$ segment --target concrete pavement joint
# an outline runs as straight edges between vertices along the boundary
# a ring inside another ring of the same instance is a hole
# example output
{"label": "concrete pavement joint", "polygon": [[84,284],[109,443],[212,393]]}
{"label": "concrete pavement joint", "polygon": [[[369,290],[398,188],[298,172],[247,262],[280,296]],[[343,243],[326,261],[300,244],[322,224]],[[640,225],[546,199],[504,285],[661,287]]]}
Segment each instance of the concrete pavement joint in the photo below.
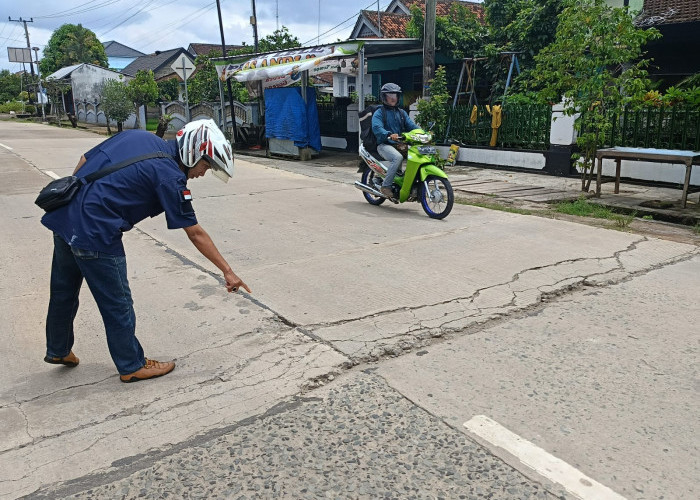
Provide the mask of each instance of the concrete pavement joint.
{"label": "concrete pavement joint", "polygon": [[[404,307],[372,314],[354,319],[315,325],[308,325],[307,328],[324,328],[349,324],[371,318],[380,318],[398,312],[408,312],[415,318],[415,311],[431,307],[464,301],[473,303],[480,294],[487,290],[505,286],[509,287],[529,271],[547,269],[563,264],[584,261],[602,261],[614,259],[616,267],[606,272],[565,278],[554,283],[540,285],[535,288],[522,290],[518,292],[510,291],[514,296],[510,303],[488,308],[478,308],[475,313],[450,320],[435,327],[429,327],[423,324],[431,319],[418,320],[418,325],[413,324],[408,326],[406,331],[383,337],[373,337],[368,340],[362,340],[363,334],[345,338],[326,338],[324,341],[339,345],[359,343],[365,346],[344,353],[351,358],[353,365],[369,362],[375,362],[385,358],[398,356],[417,347],[423,347],[432,343],[433,339],[456,333],[470,334],[501,322],[525,315],[531,314],[533,310],[539,310],[548,302],[574,292],[586,286],[601,287],[619,284],[659,269],[691,259],[700,253],[700,249],[695,249],[635,271],[626,271],[620,256],[637,249],[638,244],[649,240],[645,237],[631,243],[625,249],[615,252],[611,257],[570,259],[545,266],[539,266],[516,273],[511,281],[479,289],[470,296],[412,308]],[[516,298],[536,289],[539,296],[536,301],[522,307],[518,307]],[[592,278],[620,272],[627,274],[602,282],[593,280]],[[466,318],[474,318],[472,325],[448,327],[452,323],[458,322]],[[542,287],[556,287],[559,283],[568,283],[556,291],[541,292]],[[488,309],[505,309],[478,320]],[[373,322],[375,330],[380,331],[379,323],[377,319]],[[445,316],[456,313],[450,310],[442,315]]]}
{"label": "concrete pavement joint", "polygon": [[15,392],[15,403],[7,405],[0,405],[0,409],[11,407],[16,403],[16,404],[20,405],[33,402],[47,397],[50,397],[59,393],[73,389],[97,385],[109,379],[114,377],[114,374],[107,377],[93,382],[91,382],[64,387],[55,391],[49,393],[41,394],[32,398],[24,400],[18,400]]}
{"label": "concrete pavement joint", "polygon": [[58,487],[47,486],[22,497],[24,499],[48,499],[61,498],[128,477],[134,473],[149,467],[156,461],[176,454],[189,448],[202,445],[216,438],[232,433],[237,430],[265,419],[297,408],[308,401],[318,401],[319,398],[295,396],[275,405],[264,412],[241,420],[235,423],[219,428],[213,428],[167,448],[168,449],[149,450],[143,453],[113,461],[109,471],[90,474],[79,478],[61,483]]}
{"label": "concrete pavement joint", "polygon": [[474,445],[484,448],[493,459],[503,464],[504,466],[509,467],[536,482],[547,492],[562,500],[566,498],[564,492],[558,484],[552,482],[547,478],[535,472],[534,470],[527,467],[517,467],[513,464],[509,463],[476,440],[471,434],[464,432],[463,427],[452,424],[435,413],[431,411],[417,400],[410,397],[393,384],[376,369],[368,369],[365,373],[370,373],[382,380],[388,386],[408,402],[432,417],[442,425],[449,429],[458,432]]}
{"label": "concrete pavement joint", "polygon": [[[205,274],[209,275],[222,285],[225,285],[225,280],[217,273],[213,272],[198,264],[179,252],[171,248],[163,242],[157,239],[142,229],[135,227],[134,229],[154,242],[156,246],[164,247],[167,253],[175,257],[187,266],[194,268]],[[291,321],[261,302],[254,298],[249,294],[239,289],[239,294],[259,307],[270,312],[288,326],[293,327],[298,326]]]}

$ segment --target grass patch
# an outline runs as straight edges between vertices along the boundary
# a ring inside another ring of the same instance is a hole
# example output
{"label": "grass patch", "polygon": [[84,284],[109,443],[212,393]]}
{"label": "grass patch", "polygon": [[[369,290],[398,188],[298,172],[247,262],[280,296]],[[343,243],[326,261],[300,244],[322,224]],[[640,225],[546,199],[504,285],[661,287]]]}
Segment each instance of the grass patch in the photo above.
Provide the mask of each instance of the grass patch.
{"label": "grass patch", "polygon": [[555,205],[555,211],[565,214],[586,217],[592,217],[606,219],[612,219],[615,214],[611,209],[597,204],[591,203],[584,198],[580,198],[573,202],[562,202]]}
{"label": "grass patch", "polygon": [[159,120],[158,118],[148,118],[147,121],[146,126],[146,130],[149,131],[156,131],[158,126]]}
{"label": "grass patch", "polygon": [[693,231],[694,233],[700,235],[700,223],[699,223],[694,226]]}
{"label": "grass patch", "polygon": [[531,215],[534,213],[532,210],[522,209],[501,204],[497,203],[480,202],[476,202],[464,200],[456,200],[456,202],[460,204],[474,206],[494,210],[523,215]]}
{"label": "grass patch", "polygon": [[628,215],[618,213],[606,207],[590,202],[584,198],[580,198],[573,202],[561,202],[554,206],[555,211],[560,213],[577,216],[598,218],[613,221],[615,226],[621,229],[626,229],[635,218],[636,211]]}

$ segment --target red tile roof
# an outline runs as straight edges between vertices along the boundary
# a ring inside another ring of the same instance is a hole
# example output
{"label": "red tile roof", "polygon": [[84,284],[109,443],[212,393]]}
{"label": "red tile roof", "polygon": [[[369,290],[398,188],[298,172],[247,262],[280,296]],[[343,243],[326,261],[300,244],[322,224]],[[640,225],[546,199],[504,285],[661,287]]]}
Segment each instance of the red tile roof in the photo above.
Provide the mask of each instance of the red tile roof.
{"label": "red tile roof", "polygon": [[700,0],[645,0],[643,9],[636,21],[639,26],[652,26],[664,24],[672,24],[697,21],[700,21]]}
{"label": "red tile roof", "polygon": [[363,10],[361,14],[375,27],[378,27],[381,23],[381,32],[384,37],[389,38],[407,38],[406,28],[411,18],[409,15],[396,14],[381,12],[380,13],[378,21],[377,11]]}
{"label": "red tile roof", "polygon": [[[385,12],[380,12],[378,21],[378,14],[376,10],[364,10],[360,13],[376,28],[381,24],[381,32],[384,38],[407,38],[406,28],[411,18],[411,15],[397,14]],[[457,0],[437,0],[436,9],[436,15],[442,17],[450,15],[450,8],[453,2],[464,6],[473,12],[482,23],[484,22],[484,10],[482,4]],[[425,13],[425,0],[404,0],[402,3],[409,8],[415,5],[419,6]],[[371,36],[371,38],[376,38],[376,36]]]}
{"label": "red tile roof", "polygon": [[[436,16],[445,16],[449,15],[452,4],[455,3],[463,6],[470,10],[476,15],[479,20],[483,22],[484,18],[484,11],[483,4],[468,1],[454,0],[436,0]],[[415,5],[419,7],[424,14],[425,10],[425,0],[402,0],[403,4],[410,9],[411,7]]]}

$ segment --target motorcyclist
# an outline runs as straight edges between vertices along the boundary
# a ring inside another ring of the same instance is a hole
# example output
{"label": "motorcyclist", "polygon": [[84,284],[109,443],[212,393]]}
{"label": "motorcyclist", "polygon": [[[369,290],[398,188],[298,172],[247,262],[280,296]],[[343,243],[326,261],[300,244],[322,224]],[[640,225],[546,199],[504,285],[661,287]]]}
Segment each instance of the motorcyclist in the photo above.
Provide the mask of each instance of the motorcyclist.
{"label": "motorcyclist", "polygon": [[381,87],[380,96],[382,105],[374,112],[372,119],[372,131],[376,137],[378,154],[385,160],[384,164],[387,168],[387,172],[381,187],[381,193],[389,198],[393,198],[393,192],[391,188],[393,180],[403,161],[403,156],[394,146],[399,139],[399,134],[419,128],[406,112],[398,106],[402,90],[400,86],[394,83],[388,83]]}

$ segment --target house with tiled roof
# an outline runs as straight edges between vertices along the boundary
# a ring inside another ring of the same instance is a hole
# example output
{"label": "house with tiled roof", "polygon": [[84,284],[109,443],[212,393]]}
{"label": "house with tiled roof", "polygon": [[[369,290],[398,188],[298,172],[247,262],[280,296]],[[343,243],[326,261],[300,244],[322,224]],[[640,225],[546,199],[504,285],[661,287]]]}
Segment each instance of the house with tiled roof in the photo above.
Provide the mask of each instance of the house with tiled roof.
{"label": "house with tiled roof", "polygon": [[642,9],[635,19],[635,23],[641,27],[655,27],[661,34],[663,38],[647,43],[647,56],[653,60],[648,69],[653,79],[661,81],[663,88],[677,83],[684,78],[700,72],[700,5],[700,0],[644,0]]}
{"label": "house with tiled roof", "polygon": [[[217,51],[221,54],[221,44],[199,43],[191,43],[186,50],[195,58],[199,56],[206,55],[213,51]],[[231,52],[239,50],[247,46],[245,45],[226,45],[227,54],[230,54]]]}
{"label": "house with tiled roof", "polygon": [[[370,10],[362,10],[351,33],[350,38],[407,38],[406,29],[411,18],[410,8],[417,6],[425,13],[425,0],[393,0],[384,11]],[[481,3],[457,0],[436,0],[436,16],[448,16],[454,3],[465,7],[472,11],[483,23],[484,19],[484,9]]]}
{"label": "house with tiled roof", "polygon": [[144,55],[143,53],[139,51],[115,41],[103,42],[103,46],[108,59],[108,68],[116,70],[121,70],[131,63],[137,58]]}
{"label": "house with tiled roof", "polygon": [[194,57],[186,50],[182,48],[177,48],[164,51],[157,51],[151,54],[140,56],[122,70],[121,72],[126,75],[133,76],[140,70],[149,70],[153,71],[156,82],[166,80],[173,78],[181,79],[173,69],[172,64],[180,60],[184,57],[194,65]]}
{"label": "house with tiled roof", "polygon": [[[411,19],[411,8],[418,7],[425,13],[425,0],[392,0],[388,6],[383,11],[371,10],[362,10],[359,15],[350,35],[350,39],[374,38],[393,39],[408,39],[407,28]],[[374,74],[376,80],[372,86],[374,96],[378,97],[378,87],[383,83],[390,81],[400,84],[404,90],[404,103],[411,103],[422,93],[423,86],[422,59],[422,53],[417,53],[409,56],[378,58],[368,62],[368,72]],[[436,16],[448,16],[453,6],[457,5],[465,7],[473,12],[480,21],[484,22],[484,10],[482,4],[470,1],[454,0],[436,0]],[[458,64],[450,55],[437,53],[435,63],[445,65]]]}

